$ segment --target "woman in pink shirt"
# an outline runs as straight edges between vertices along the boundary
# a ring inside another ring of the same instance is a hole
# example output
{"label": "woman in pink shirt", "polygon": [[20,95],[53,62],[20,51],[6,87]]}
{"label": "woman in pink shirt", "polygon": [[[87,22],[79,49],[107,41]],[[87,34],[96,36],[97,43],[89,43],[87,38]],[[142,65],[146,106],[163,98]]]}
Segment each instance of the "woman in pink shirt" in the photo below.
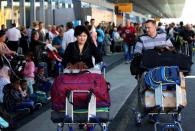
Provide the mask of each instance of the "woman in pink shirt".
{"label": "woman in pink shirt", "polygon": [[33,55],[32,52],[29,52],[26,56],[26,61],[27,61],[24,68],[23,73],[24,77],[27,82],[28,86],[29,94],[32,95],[34,91],[33,88],[33,84],[35,83],[34,79],[35,75],[34,72],[35,74],[35,65],[32,59],[33,59]]}

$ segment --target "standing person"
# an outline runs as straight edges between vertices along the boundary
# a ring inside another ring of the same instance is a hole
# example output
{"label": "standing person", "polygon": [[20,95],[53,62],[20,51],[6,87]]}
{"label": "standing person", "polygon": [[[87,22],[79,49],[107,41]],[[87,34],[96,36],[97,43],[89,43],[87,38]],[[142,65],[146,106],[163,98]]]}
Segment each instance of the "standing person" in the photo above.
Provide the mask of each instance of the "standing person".
{"label": "standing person", "polygon": [[39,22],[39,30],[38,28],[39,35],[39,39],[40,41],[45,42],[46,40],[46,36],[47,32],[44,26],[44,23],[43,22]]}
{"label": "standing person", "polygon": [[30,51],[33,52],[33,56],[35,57],[35,62],[37,66],[39,62],[42,62],[42,53],[43,47],[47,44],[39,40],[39,35],[38,31],[33,31],[32,34],[31,39],[32,37],[30,45]]}
{"label": "standing person", "polygon": [[173,47],[173,46],[170,40],[167,36],[167,34],[163,32],[164,33],[158,33],[157,31],[156,22],[153,20],[149,20],[145,22],[146,34],[139,37],[135,47],[134,54],[138,53],[142,53],[144,50],[153,49],[156,47],[166,46],[167,48],[169,47]]}
{"label": "standing person", "polygon": [[189,55],[192,62],[192,52],[193,44],[195,40],[195,34],[192,29],[192,26],[189,24],[187,24],[186,26],[186,30],[185,28],[184,30],[181,34],[181,35],[183,38],[187,43],[187,45],[186,45],[188,49],[188,53],[187,51],[188,54],[185,55]]}
{"label": "standing person", "polygon": [[136,34],[135,30],[136,31],[134,27],[130,25],[132,24],[131,23],[129,19],[126,21],[126,26],[122,29],[121,34],[121,35],[123,39],[123,45],[125,56],[126,64],[130,63],[131,62],[132,54],[132,48],[135,42],[135,32]]}
{"label": "standing person", "polygon": [[34,72],[35,74],[35,65],[32,59],[33,59],[33,55],[32,52],[29,52],[26,56],[26,61],[27,61],[24,68],[23,73],[25,80],[27,81],[29,94],[30,96],[34,93],[33,84],[35,83],[34,79],[35,75]]}
{"label": "standing person", "polygon": [[63,50],[65,50],[67,47],[69,43],[76,41],[76,39],[74,35],[73,23],[71,22],[67,22],[66,26],[66,30],[67,30],[64,34],[62,45]]}
{"label": "standing person", "polygon": [[21,34],[20,45],[19,45],[22,49],[22,53],[25,54],[29,51],[29,39],[26,28],[25,27],[21,27]]}
{"label": "standing person", "polygon": [[105,55],[104,42],[105,34],[102,28],[102,26],[100,23],[97,27],[96,31],[97,33],[97,37],[98,47],[102,55]]}
{"label": "standing person", "polygon": [[62,45],[64,34],[64,30],[61,26],[59,30],[59,35],[55,37],[54,38],[52,42],[53,46],[57,49],[60,56],[62,57],[64,52],[64,48],[63,50]]}
{"label": "standing person", "polygon": [[77,40],[76,41],[69,44],[66,49],[63,58],[63,64],[65,68],[70,68],[71,66],[76,64],[80,62],[84,63],[85,67],[86,68],[90,68],[94,67],[92,59],[93,56],[95,59],[95,64],[97,64],[101,62],[102,60],[101,54],[97,47],[94,44],[91,39],[90,34],[88,30],[85,26],[77,26],[75,29],[75,31],[74,36],[75,36]]}
{"label": "standing person", "polygon": [[94,31],[95,33],[96,29],[95,24],[95,19],[92,18],[90,21],[90,25],[92,26],[92,31]]}
{"label": "standing person", "polygon": [[20,32],[16,27],[16,23],[13,23],[12,26],[12,28],[11,28],[6,31],[6,35],[8,39],[7,45],[11,50],[16,51],[17,51],[19,45],[19,41],[21,37],[21,33]]}

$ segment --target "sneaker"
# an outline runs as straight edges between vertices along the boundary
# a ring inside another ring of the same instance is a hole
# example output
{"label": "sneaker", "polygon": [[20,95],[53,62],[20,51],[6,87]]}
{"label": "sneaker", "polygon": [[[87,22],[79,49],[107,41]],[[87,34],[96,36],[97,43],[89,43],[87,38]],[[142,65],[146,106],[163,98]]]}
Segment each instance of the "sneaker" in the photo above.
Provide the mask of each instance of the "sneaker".
{"label": "sneaker", "polygon": [[152,123],[156,123],[158,120],[158,115],[149,115],[149,122]]}
{"label": "sneaker", "polygon": [[36,103],[35,105],[35,109],[40,109],[42,106],[42,104],[40,103]]}
{"label": "sneaker", "polygon": [[126,64],[130,64],[131,62],[131,60],[129,60],[124,63]]}
{"label": "sneaker", "polygon": [[51,96],[47,97],[47,100],[50,100],[51,98]]}

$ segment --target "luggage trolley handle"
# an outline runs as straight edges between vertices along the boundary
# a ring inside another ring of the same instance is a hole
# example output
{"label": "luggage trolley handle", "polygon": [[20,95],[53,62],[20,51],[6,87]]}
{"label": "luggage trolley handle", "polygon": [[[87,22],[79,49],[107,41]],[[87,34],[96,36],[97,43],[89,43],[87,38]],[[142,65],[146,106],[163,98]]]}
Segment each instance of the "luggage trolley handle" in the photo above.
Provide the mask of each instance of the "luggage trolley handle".
{"label": "luggage trolley handle", "polygon": [[68,93],[68,94],[66,98],[66,112],[65,116],[69,116],[72,120],[73,123],[74,119],[74,115],[73,110],[74,104],[73,97],[75,93],[87,93],[89,94],[88,109],[88,122],[91,120],[89,119],[95,116],[96,116],[96,98],[93,92],[88,90],[73,90],[69,92]]}

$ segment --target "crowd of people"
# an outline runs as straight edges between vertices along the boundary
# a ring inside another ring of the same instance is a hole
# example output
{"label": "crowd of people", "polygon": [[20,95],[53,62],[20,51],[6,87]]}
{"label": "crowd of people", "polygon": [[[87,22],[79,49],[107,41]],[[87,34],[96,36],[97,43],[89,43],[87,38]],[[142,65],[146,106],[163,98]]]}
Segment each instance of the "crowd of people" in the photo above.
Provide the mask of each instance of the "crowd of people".
{"label": "crowd of people", "polygon": [[[117,46],[122,47],[124,53],[125,63],[128,64],[132,61],[135,53],[142,53],[142,51],[153,48],[157,46],[167,45],[169,47],[175,47],[176,51],[183,53],[187,53],[192,59],[192,49],[194,45],[195,37],[195,27],[189,24],[184,26],[182,21],[177,27],[174,22],[163,27],[160,21],[157,27],[155,21],[151,20],[144,23],[134,23],[127,19],[125,27],[121,25],[117,26],[111,22],[106,25],[101,23],[96,26],[95,19],[91,19],[90,22],[87,21],[82,25],[74,27],[72,22],[67,22],[65,28],[62,24],[58,26],[49,24],[47,30],[43,22],[33,22],[32,28],[28,27],[23,27],[17,28],[15,23],[13,23],[11,28],[7,29],[6,30],[5,25],[1,25],[0,36],[0,54],[1,58],[0,81],[0,102],[5,106],[6,110],[14,112],[19,109],[30,108],[30,110],[34,110],[37,106],[39,107],[41,103],[34,98],[37,90],[45,92],[45,96],[49,99],[49,93],[52,83],[50,78],[59,75],[59,68],[80,68],[80,64],[84,68],[91,68],[95,65],[103,61],[103,56],[111,54],[119,50]],[[13,69],[8,62],[12,63],[12,57],[16,57],[19,55],[23,55],[26,61],[23,68],[19,70],[19,74],[15,74]],[[5,58],[9,58],[7,64]],[[63,67],[59,67],[60,64]]]}

